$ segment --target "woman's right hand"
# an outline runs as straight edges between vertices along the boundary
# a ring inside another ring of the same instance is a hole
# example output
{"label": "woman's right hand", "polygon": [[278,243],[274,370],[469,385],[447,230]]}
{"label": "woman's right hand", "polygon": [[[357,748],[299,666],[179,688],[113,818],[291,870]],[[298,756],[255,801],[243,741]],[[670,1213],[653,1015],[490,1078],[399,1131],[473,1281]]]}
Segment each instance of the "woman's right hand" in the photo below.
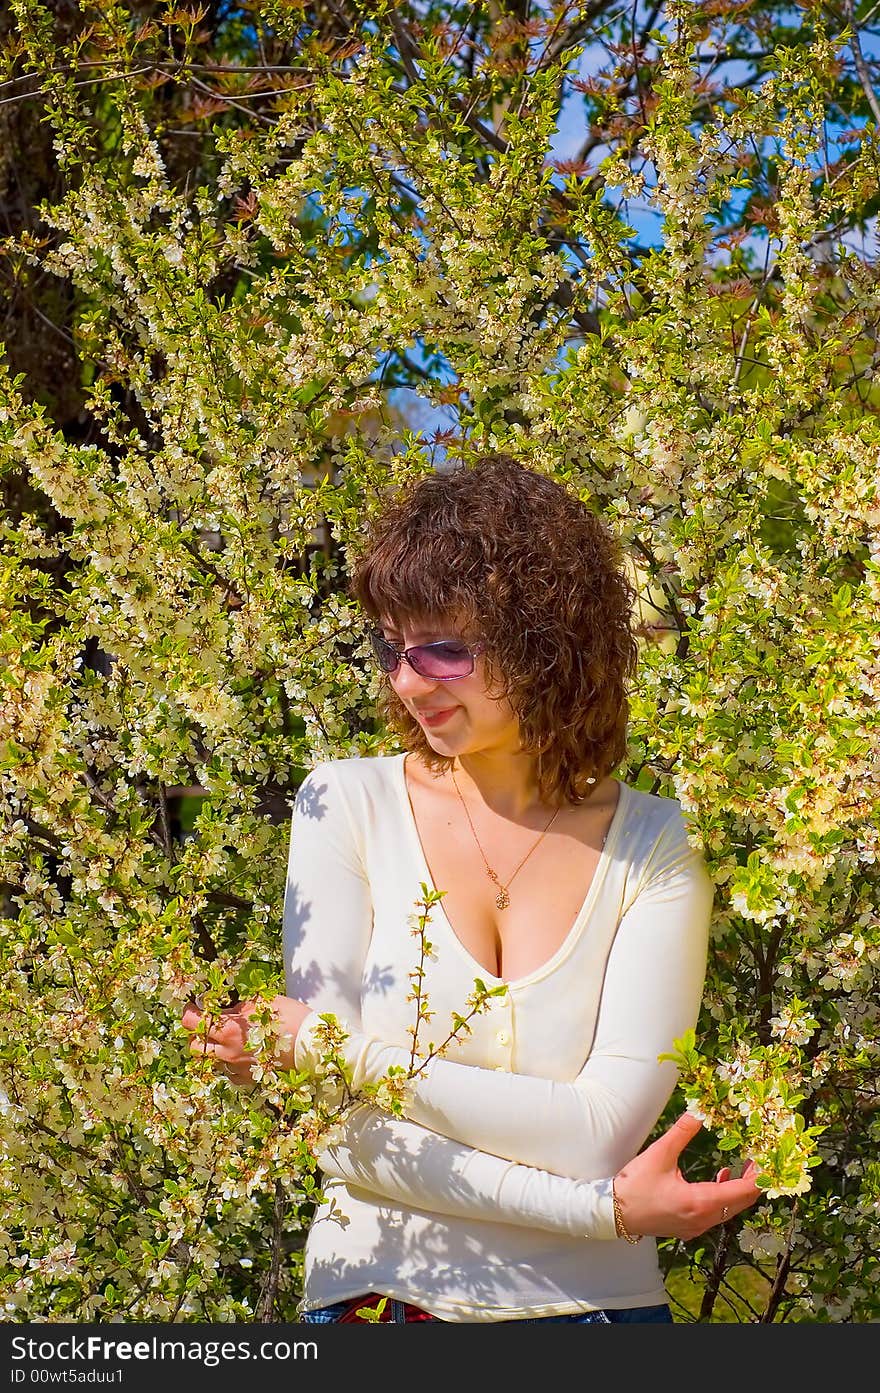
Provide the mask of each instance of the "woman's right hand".
{"label": "woman's right hand", "polygon": [[633,1237],[644,1234],[658,1237],[695,1238],[754,1204],[763,1192],[753,1182],[758,1169],[752,1161],[746,1165],[740,1178],[731,1179],[729,1166],[720,1170],[714,1182],[687,1182],[678,1165],[679,1155],[702,1127],[701,1120],[689,1113],[683,1113],[666,1132],[622,1168],[614,1178],[614,1189],[625,1229]]}

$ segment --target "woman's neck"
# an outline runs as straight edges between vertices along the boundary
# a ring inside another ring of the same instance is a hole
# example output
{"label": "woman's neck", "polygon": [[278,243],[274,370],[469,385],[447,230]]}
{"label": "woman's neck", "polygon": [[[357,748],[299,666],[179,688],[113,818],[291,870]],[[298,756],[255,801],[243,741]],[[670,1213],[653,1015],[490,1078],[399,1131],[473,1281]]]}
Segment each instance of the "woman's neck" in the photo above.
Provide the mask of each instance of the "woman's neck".
{"label": "woman's neck", "polygon": [[535,757],[529,753],[511,754],[507,752],[481,751],[456,757],[451,770],[463,797],[471,801],[481,802],[498,815],[514,822],[526,821],[530,813],[548,810],[548,805],[539,797]]}

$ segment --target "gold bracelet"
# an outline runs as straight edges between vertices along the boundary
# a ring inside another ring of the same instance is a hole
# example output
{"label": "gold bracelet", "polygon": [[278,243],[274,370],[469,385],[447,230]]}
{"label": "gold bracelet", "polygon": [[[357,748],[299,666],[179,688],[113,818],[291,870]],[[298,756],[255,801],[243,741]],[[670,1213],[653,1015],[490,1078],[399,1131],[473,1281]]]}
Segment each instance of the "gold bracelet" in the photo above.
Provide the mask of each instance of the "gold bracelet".
{"label": "gold bracelet", "polygon": [[614,1180],[612,1183],[613,1211],[617,1236],[624,1239],[629,1243],[634,1245],[641,1241],[642,1235],[631,1235],[628,1231],[625,1225],[622,1214],[619,1201],[614,1186]]}

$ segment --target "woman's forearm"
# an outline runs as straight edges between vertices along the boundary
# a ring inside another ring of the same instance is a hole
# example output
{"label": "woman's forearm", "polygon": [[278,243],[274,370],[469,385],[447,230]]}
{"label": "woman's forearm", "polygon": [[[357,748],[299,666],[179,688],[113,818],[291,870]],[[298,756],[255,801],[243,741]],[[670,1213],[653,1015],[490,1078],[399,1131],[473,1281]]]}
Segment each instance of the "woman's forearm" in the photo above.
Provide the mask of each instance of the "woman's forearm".
{"label": "woman's forearm", "polygon": [[511,1223],[581,1238],[616,1239],[610,1177],[590,1182],[575,1181],[461,1145],[407,1120],[387,1115],[368,1105],[360,1105],[340,1125],[331,1143],[318,1149],[318,1162],[326,1175],[405,1207],[467,1219]]}

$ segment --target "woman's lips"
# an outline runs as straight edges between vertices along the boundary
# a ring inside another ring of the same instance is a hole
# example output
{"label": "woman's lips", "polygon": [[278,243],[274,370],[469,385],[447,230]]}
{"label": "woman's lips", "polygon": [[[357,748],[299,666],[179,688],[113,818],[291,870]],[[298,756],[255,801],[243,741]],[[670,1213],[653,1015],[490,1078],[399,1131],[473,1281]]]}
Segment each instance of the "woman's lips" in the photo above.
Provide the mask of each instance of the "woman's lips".
{"label": "woman's lips", "polygon": [[431,728],[438,726],[447,720],[454,713],[457,708],[453,707],[432,713],[418,711],[415,713],[418,720],[423,724]]}

